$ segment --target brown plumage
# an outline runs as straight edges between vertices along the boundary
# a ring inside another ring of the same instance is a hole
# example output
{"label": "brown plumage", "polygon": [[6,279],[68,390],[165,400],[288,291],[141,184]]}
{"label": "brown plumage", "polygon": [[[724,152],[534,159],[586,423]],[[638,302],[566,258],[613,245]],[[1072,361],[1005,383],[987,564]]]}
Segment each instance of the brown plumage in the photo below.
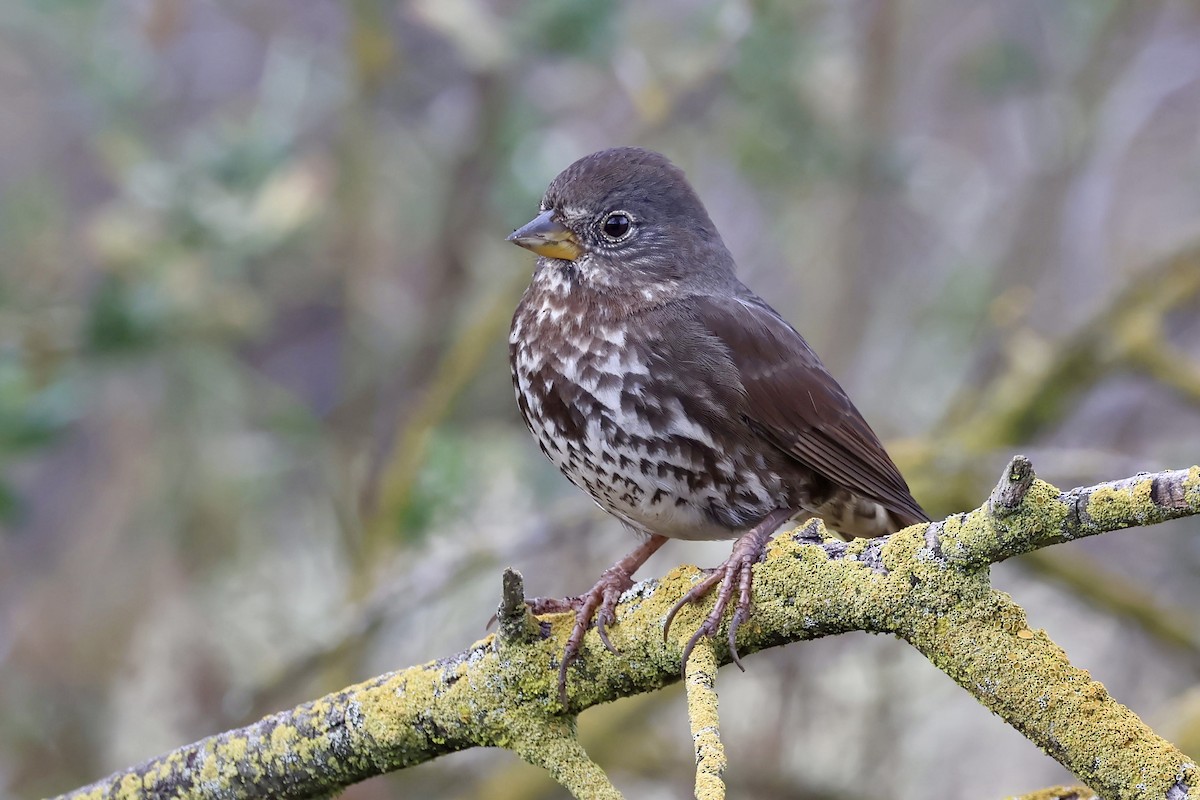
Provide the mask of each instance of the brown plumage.
{"label": "brown plumage", "polygon": [[508,238],[540,255],[533,278],[515,313],[510,334],[510,357],[518,406],[542,451],[601,507],[650,539],[607,571],[589,593],[566,601],[534,601],[535,611],[576,610],[576,623],[560,667],[560,691],[565,699],[565,675],[594,616],[604,644],[618,597],[632,582],[632,572],[669,538],[700,539],[738,538],[731,558],[678,603],[675,610],[721,584],[716,607],[685,649],[683,662],[699,637],[714,634],[735,591],[739,598],[728,635],[732,656],[737,626],[749,615],[751,569],[775,528],[800,513],[822,518],[829,527],[849,536],[879,536],[928,519],[874,433],[798,332],[734,276],[734,263],[711,219],[681,171],[661,155],[634,147],[592,153],[571,165],[550,183],[537,217]]}

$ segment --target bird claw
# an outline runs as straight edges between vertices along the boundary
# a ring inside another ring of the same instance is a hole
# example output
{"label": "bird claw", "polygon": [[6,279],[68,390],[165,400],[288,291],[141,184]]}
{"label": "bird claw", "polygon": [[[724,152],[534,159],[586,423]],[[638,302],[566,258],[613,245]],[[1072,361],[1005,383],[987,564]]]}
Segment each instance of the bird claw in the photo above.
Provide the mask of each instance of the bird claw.
{"label": "bird claw", "polygon": [[572,596],[565,598],[526,598],[526,604],[533,615],[538,616],[579,610],[584,602],[584,596]]}
{"label": "bird claw", "polygon": [[[611,642],[607,633],[607,625],[616,623],[614,611],[608,606],[603,603],[594,618],[594,622],[597,633],[602,642],[608,651],[615,655],[620,655],[620,651]],[[612,608],[615,608],[616,602],[614,600]],[[621,594],[617,594],[618,601]]]}
{"label": "bird claw", "polygon": [[686,666],[691,653],[702,637],[715,637],[736,588],[738,598],[728,629],[728,646],[731,659],[741,670],[745,671],[736,646],[737,631],[752,613],[752,595],[753,567],[762,557],[765,546],[777,526],[787,519],[786,515],[776,511],[737,540],[728,559],[675,603],[668,613],[664,625],[664,642],[667,638],[671,625],[678,611],[688,604],[698,602],[719,584],[716,600],[714,607],[683,648],[681,660],[681,675],[686,680]]}
{"label": "bird claw", "polygon": [[616,622],[615,610],[623,593],[633,585],[632,576],[619,564],[604,571],[594,586],[584,594],[561,599],[543,598],[528,599],[527,603],[533,614],[540,615],[573,611],[575,615],[575,621],[563,652],[559,667],[558,684],[559,697],[565,707],[567,701],[566,684],[568,668],[577,660],[586,632],[594,622],[599,638],[609,652],[619,656],[619,650],[612,644],[606,628]]}
{"label": "bird claw", "polygon": [[651,535],[641,545],[603,572],[594,586],[584,594],[561,599],[534,598],[526,602],[534,615],[574,611],[575,621],[563,651],[559,667],[558,686],[560,700],[565,710],[567,703],[566,681],[568,668],[577,659],[586,633],[594,619],[598,635],[605,647],[616,656],[620,653],[608,638],[607,627],[616,623],[615,610],[622,594],[633,585],[632,576],[642,564],[668,540],[663,536]]}
{"label": "bird claw", "polygon": [[686,666],[690,655],[701,638],[716,636],[737,584],[738,600],[728,628],[728,643],[731,659],[741,670],[745,671],[736,646],[736,635],[740,626],[751,614],[752,565],[758,560],[756,555],[739,554],[735,552],[728,560],[676,602],[668,614],[664,626],[664,641],[675,616],[684,605],[700,601],[715,585],[720,584],[714,607],[684,646],[681,657],[681,674],[686,680]]}

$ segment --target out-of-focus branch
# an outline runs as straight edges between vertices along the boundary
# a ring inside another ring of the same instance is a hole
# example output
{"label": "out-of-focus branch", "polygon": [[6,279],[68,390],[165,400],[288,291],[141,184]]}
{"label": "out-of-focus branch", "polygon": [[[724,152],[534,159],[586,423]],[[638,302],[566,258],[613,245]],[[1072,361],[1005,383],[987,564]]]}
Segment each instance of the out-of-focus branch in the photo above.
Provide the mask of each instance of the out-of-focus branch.
{"label": "out-of-focus branch", "polygon": [[[363,547],[373,556],[378,556],[389,537],[396,530],[398,514],[406,508],[428,452],[428,446],[434,432],[452,408],[454,403],[478,372],[486,355],[497,340],[497,336],[511,315],[511,292],[504,292],[490,301],[485,309],[458,333],[433,372],[426,391],[410,412],[400,436],[400,445],[392,456],[390,465],[380,479],[378,507],[366,524],[366,543]],[[526,276],[517,274],[523,283]]]}
{"label": "out-of-focus branch", "polygon": [[[1009,370],[958,401],[950,417],[950,441],[962,441],[973,454],[1031,439],[1069,413],[1079,395],[1104,376],[1122,368],[1145,371],[1195,402],[1200,402],[1200,392],[1195,384],[1200,365],[1185,356],[1168,363],[1172,350],[1161,331],[1165,314],[1200,294],[1200,245],[1180,252],[1134,275],[1092,318],[1064,341],[1051,344],[1027,336],[1017,337],[1009,344]],[[969,415],[960,410],[970,407]]]}
{"label": "out-of-focus branch", "polygon": [[1073,551],[1068,554],[1061,551],[1041,550],[1025,555],[1021,562],[1022,566],[1034,574],[1065,587],[1096,610],[1113,614],[1132,622],[1143,631],[1169,647],[1176,648],[1189,656],[1194,665],[1200,666],[1200,635],[1196,630],[1193,616],[1182,609],[1165,605],[1125,575],[1104,567],[1085,555]]}
{"label": "out-of-focus branch", "polygon": [[934,428],[941,432],[936,440],[891,442],[889,448],[926,508],[966,508],[988,480],[986,456],[1032,441],[1070,415],[1089,390],[1106,377],[1123,369],[1144,374],[1200,408],[1200,360],[1175,348],[1165,336],[1167,314],[1182,306],[1200,300],[1200,243],[1172,254],[1131,275],[1123,287],[1072,334],[1060,341],[1048,342],[1025,330],[1015,331],[1005,345],[1007,367],[983,382],[969,384],[952,403],[946,415]]}
{"label": "out-of-focus branch", "polygon": [[[1022,608],[989,585],[990,562],[1080,537],[1200,513],[1200,467],[1133,477],[1064,493],[1035,478],[1027,460],[1016,458],[984,507],[933,524],[914,526],[886,538],[845,542],[827,537],[818,524],[777,538],[755,573],[755,617],[740,629],[738,646],[743,655],[780,644],[855,630],[892,633],[908,641],[945,673],[1106,798],[1183,798],[1200,786],[1200,769],[1068,660],[1044,632],[1028,628]],[[570,615],[555,615],[535,624],[520,602],[520,581],[508,574],[498,634],[446,659],[384,675],[242,729],[206,739],[74,792],[69,797],[152,797],[168,793],[202,798],[317,797],[361,779],[474,746],[502,746],[543,767],[579,798],[620,797],[574,737],[574,714],[592,705],[659,688],[677,679],[681,641],[662,641],[661,624],[670,606],[702,573],[681,567],[660,580],[643,582],[627,593],[609,634],[621,655],[614,655],[590,634],[570,679],[567,710],[557,700],[557,661],[573,621]],[[687,607],[676,621],[681,630],[699,624],[706,607]],[[699,724],[707,753],[719,753],[716,724]],[[713,796],[720,796],[718,759],[702,771]],[[730,659],[720,635],[707,648],[719,664]],[[700,685],[692,699],[708,697]]]}

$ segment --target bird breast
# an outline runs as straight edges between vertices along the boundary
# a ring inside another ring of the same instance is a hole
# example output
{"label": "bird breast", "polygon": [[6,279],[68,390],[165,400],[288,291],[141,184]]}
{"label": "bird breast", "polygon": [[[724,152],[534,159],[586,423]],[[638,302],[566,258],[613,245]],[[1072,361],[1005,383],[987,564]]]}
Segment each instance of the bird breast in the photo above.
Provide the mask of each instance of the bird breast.
{"label": "bird breast", "polygon": [[510,359],[517,402],[526,423],[544,454],[574,483],[588,493],[599,506],[639,530],[675,538],[696,539],[731,538],[776,506],[782,487],[763,485],[762,455],[732,443],[714,441],[713,431],[698,422],[696,404],[705,393],[692,390],[669,374],[674,370],[653,347],[660,330],[630,323],[628,307],[615,299],[592,295],[556,270],[542,268],[517,308],[510,334]]}

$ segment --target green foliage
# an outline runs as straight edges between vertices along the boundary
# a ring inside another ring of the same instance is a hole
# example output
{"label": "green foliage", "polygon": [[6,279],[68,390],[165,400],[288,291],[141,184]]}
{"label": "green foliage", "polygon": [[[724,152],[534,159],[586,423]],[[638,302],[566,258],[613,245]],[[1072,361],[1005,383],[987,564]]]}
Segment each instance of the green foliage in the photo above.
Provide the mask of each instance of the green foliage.
{"label": "green foliage", "polygon": [[473,461],[473,451],[477,443],[475,437],[445,425],[435,430],[430,438],[425,465],[418,477],[408,503],[402,510],[397,528],[402,539],[408,541],[420,541],[433,521],[453,514],[455,509],[469,504],[475,482],[486,476],[478,475],[477,462]]}
{"label": "green foliage", "polygon": [[796,33],[798,24],[805,16],[803,11],[788,3],[764,3],[762,12],[754,17],[746,34],[739,43],[729,77],[738,106],[726,122],[734,127],[734,143],[741,166],[758,181],[787,185],[806,178],[836,176],[848,167],[847,153],[816,114],[805,90],[805,82],[816,55],[815,45]]}
{"label": "green foliage", "polygon": [[86,347],[98,353],[114,353],[150,347],[160,338],[169,320],[168,309],[164,307],[162,296],[150,286],[132,283],[118,276],[110,275],[105,277],[92,295],[84,337]]}
{"label": "green foliage", "polygon": [[592,60],[607,59],[612,52],[621,20],[620,5],[615,3],[598,3],[587,0],[562,0],[552,3],[532,3],[521,5],[520,27],[526,31],[527,44],[534,52]]}
{"label": "green foliage", "polygon": [[13,353],[0,353],[0,451],[13,454],[49,445],[78,414],[77,383],[63,376],[47,384],[40,384],[28,368]]}
{"label": "green foliage", "polygon": [[[78,381],[68,374],[56,372],[48,382],[43,382],[22,358],[12,351],[0,351],[0,468],[10,465],[23,454],[34,453],[53,444],[77,416],[79,411]],[[22,508],[21,499],[9,483],[0,481],[0,522],[14,521]]]}
{"label": "green foliage", "polygon": [[975,90],[986,96],[997,97],[1035,89],[1039,80],[1039,69],[1033,53],[1020,42],[1007,39],[1001,39],[989,43],[967,56],[963,65],[965,76]]}

